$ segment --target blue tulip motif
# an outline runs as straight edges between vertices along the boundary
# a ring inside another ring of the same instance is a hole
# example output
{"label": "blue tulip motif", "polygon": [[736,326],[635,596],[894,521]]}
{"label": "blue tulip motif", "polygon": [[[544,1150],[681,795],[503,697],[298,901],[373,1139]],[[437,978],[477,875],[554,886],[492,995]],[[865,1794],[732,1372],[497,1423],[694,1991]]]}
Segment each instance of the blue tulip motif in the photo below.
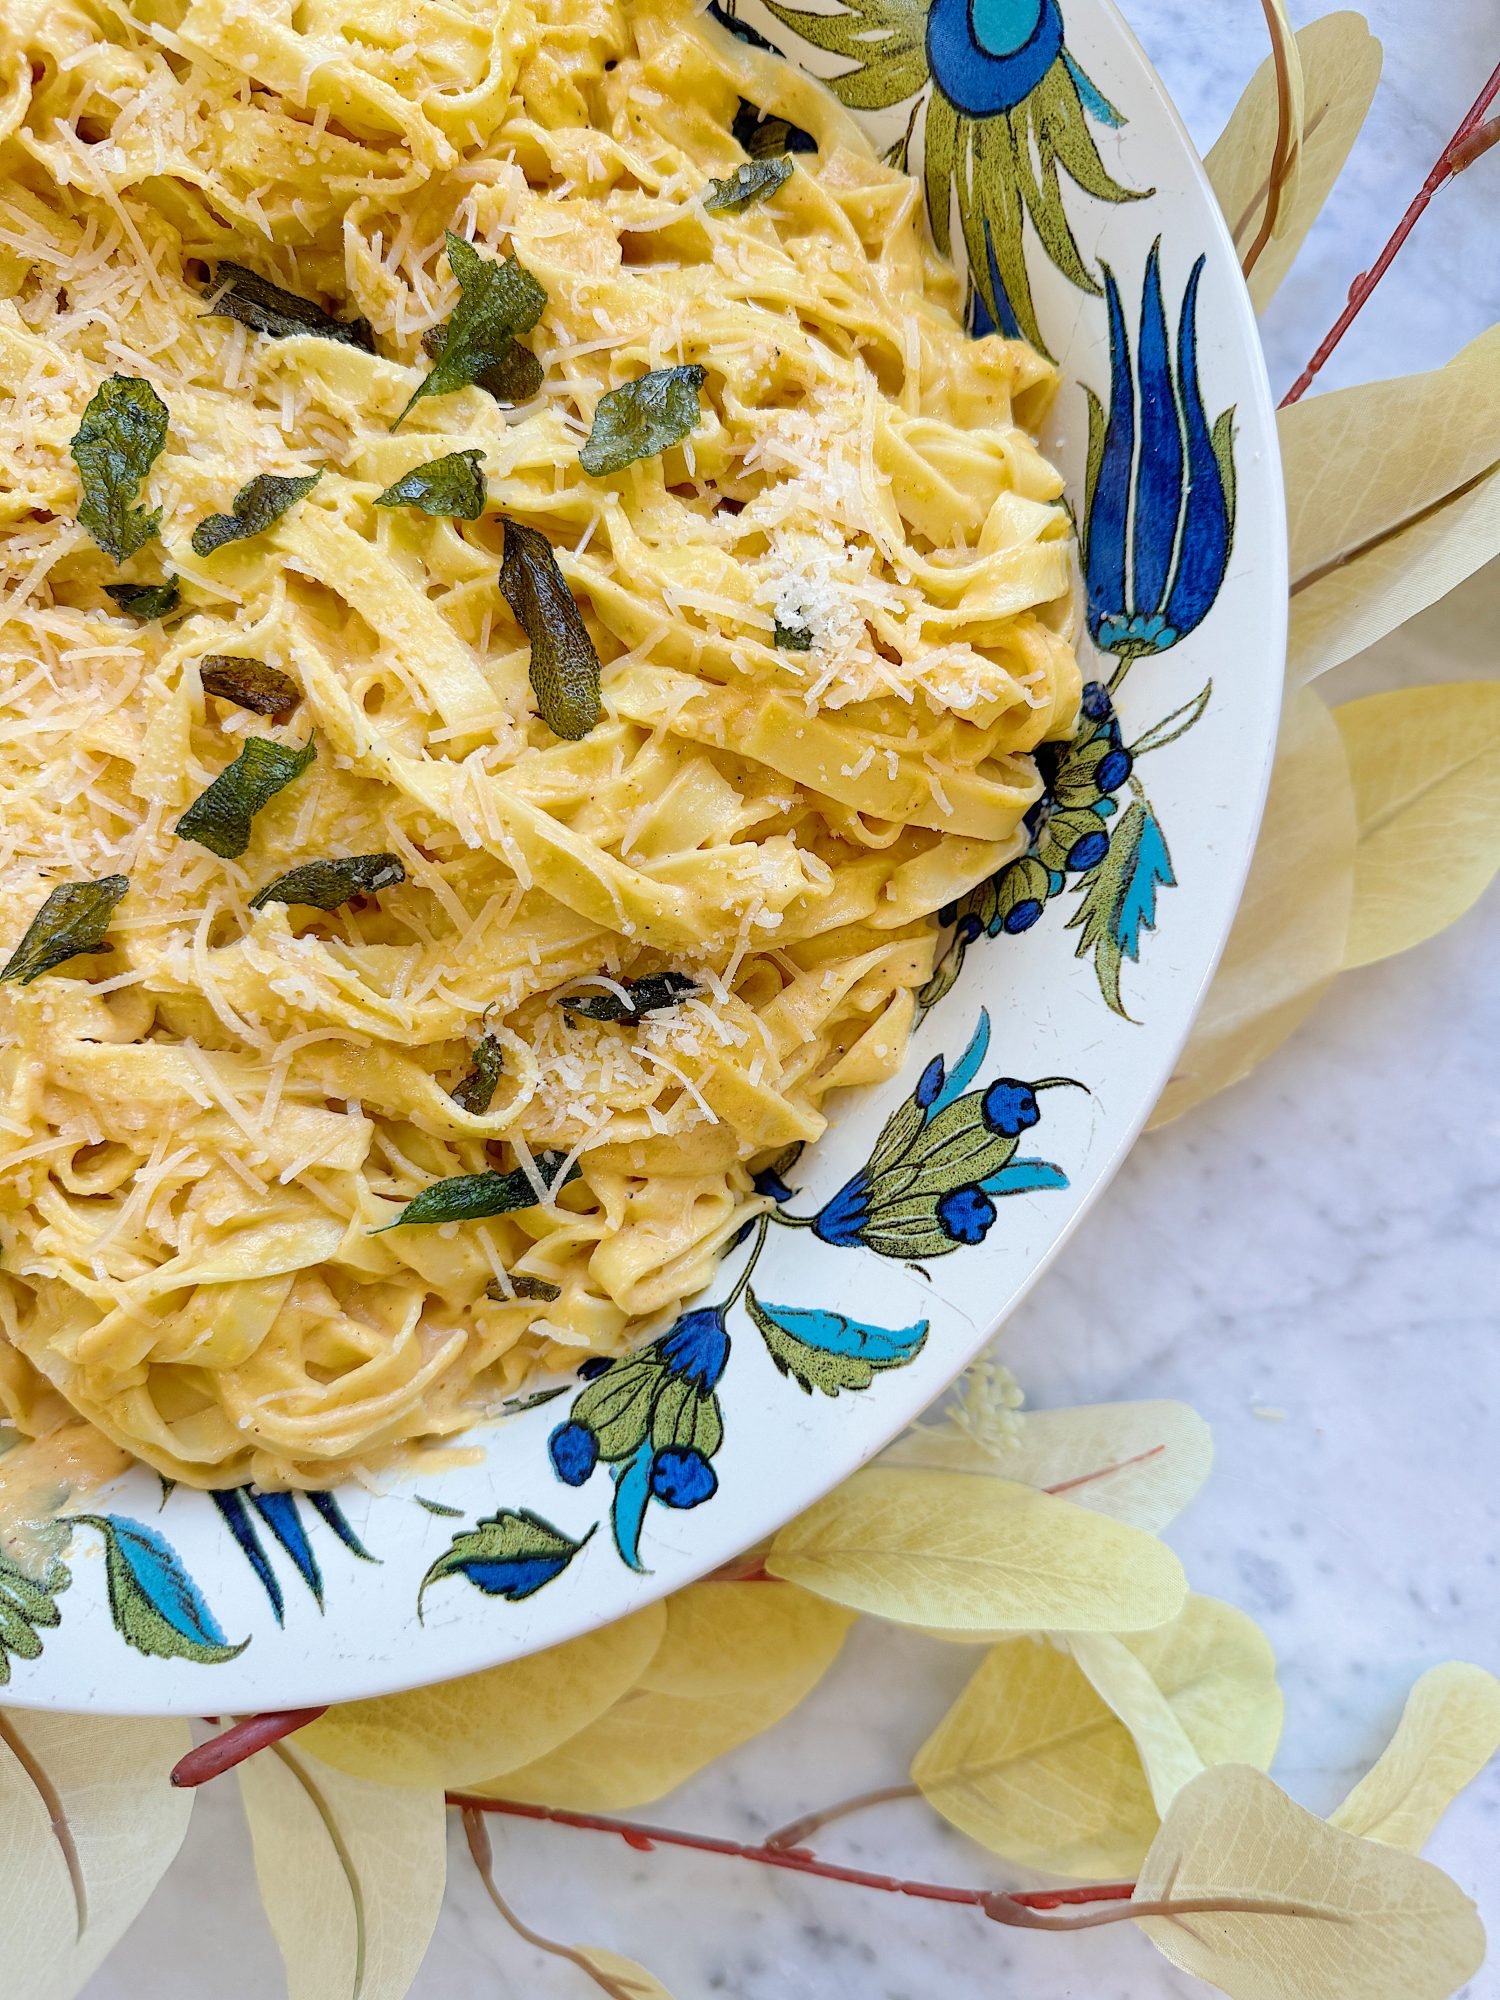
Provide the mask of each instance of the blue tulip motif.
{"label": "blue tulip motif", "polygon": [[1120,295],[1113,273],[1104,269],[1110,351],[1109,406],[1088,389],[1089,425],[1088,466],[1080,533],[1090,632],[1097,646],[1125,662],[1170,649],[1204,621],[1222,585],[1234,539],[1233,408],[1209,424],[1199,383],[1196,309],[1205,260],[1201,255],[1191,269],[1179,313],[1174,357],[1164,304],[1158,242],[1146,261],[1135,366]]}
{"label": "blue tulip motif", "polygon": [[997,1199],[1025,1192],[1067,1188],[1067,1175],[1049,1161],[1017,1157],[1021,1138],[1041,1117],[1037,1092],[1070,1083],[1072,1079],[1048,1078],[1034,1083],[1000,1075],[985,1087],[969,1089],[986,1058],[990,1037],[989,1015],[982,1010],[974,1035],[950,1073],[942,1056],[929,1061],[908,1098],[889,1116],[865,1164],[810,1218],[776,1215],[785,1225],[810,1227],[820,1240],[836,1247],[863,1247],[883,1256],[908,1260],[940,1256],[983,1241],[997,1220]]}
{"label": "blue tulip motif", "polygon": [[711,1498],[719,1485],[712,1461],[724,1434],[717,1388],[731,1352],[724,1306],[692,1310],[679,1317],[667,1334],[635,1353],[617,1360],[594,1359],[580,1370],[586,1381],[567,1418],[552,1431],[548,1447],[554,1473],[565,1485],[585,1485],[601,1462],[608,1465],[616,1487],[611,1513],[616,1544],[624,1560],[639,1570],[639,1539],[649,1501],[676,1511],[696,1507]]}

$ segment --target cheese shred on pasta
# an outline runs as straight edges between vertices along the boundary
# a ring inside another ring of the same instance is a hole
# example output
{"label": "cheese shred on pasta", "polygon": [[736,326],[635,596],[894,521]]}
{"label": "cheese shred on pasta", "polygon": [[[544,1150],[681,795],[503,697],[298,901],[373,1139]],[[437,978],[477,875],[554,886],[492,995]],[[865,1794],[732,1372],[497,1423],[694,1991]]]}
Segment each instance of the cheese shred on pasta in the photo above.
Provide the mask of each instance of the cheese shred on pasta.
{"label": "cheese shred on pasta", "polygon": [[[752,1163],[824,1129],[828,1093],[897,1072],[938,935],[933,914],[1019,851],[1039,784],[1030,751],[1071,728],[1080,689],[1070,643],[1070,526],[1033,433],[1054,387],[1050,368],[1019,342],[965,336],[957,280],[925,243],[918,185],[881,162],[830,95],[671,0],[5,0],[0,98],[0,958],[59,883],[127,875],[110,946],[0,992],[0,1414],[34,1436],[77,1416],[165,1476],[199,1485],[309,1486],[412,1462],[543,1370],[622,1348],[700,1286],[753,1205]],[[542,386],[514,409],[476,385],[405,405],[431,364],[421,341],[457,304],[445,231],[534,275],[548,302],[528,336]],[[555,736],[537,711],[526,639],[498,586],[505,516],[545,535],[602,662],[600,721],[576,742]],[[72,442],[95,390],[112,374],[149,382],[170,422],[138,502],[163,509],[159,534],[118,568],[82,525]],[[698,424],[666,451],[594,478],[578,462],[599,397],[649,368],[703,368]],[[317,750],[312,766],[256,813],[247,851],[228,859],[172,829],[250,735]],[[536,1166],[546,1152],[581,1170],[549,1200],[488,1220],[379,1230],[436,1179]],[[314,334],[275,339],[210,311],[222,259],[373,329],[373,350]],[[742,100],[813,135],[778,188],[737,211],[705,208],[709,182],[740,167]],[[250,900],[265,883],[311,860],[394,854],[405,881],[331,910]],[[373,502],[384,487],[441,454],[480,451],[487,507],[471,522]],[[257,475],[304,476],[322,480],[260,533],[198,556],[190,534]],[[210,655],[256,658],[296,682],[301,706],[279,722],[204,695]],[[670,969],[693,981],[691,997],[634,1021],[587,1020],[560,1003]],[[103,586],[177,578],[182,602],[166,619],[126,617]],[[451,1095],[487,1032],[504,1056],[490,1108],[469,1112]],[[557,1300],[510,1296],[516,1274],[559,1287]]]}

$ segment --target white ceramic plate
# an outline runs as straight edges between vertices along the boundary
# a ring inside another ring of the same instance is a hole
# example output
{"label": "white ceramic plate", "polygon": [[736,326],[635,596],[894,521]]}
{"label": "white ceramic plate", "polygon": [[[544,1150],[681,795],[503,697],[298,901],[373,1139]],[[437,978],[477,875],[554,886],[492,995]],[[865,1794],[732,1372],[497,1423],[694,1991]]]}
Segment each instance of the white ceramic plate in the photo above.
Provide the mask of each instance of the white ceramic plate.
{"label": "white ceramic plate", "polygon": [[483,1431],[484,1463],[411,1488],[295,1497],[171,1491],[139,1469],[58,1522],[52,1568],[38,1581],[0,1568],[0,1654],[8,1701],[78,1710],[223,1713],[342,1700],[466,1673],[594,1628],[702,1574],[769,1532],[847,1475],[944,1389],[1045,1265],[1122,1158],[1162,1087],[1230,925],[1256,829],[1275,734],[1284,647],[1287,569],[1275,426],[1255,326],[1228,239],[1187,136],[1133,38],[1107,1],[937,0],[815,0],[818,13],[740,0],[738,26],[849,91],[878,147],[905,154],[960,259],[970,241],[975,323],[1024,330],[1053,352],[1065,383],[1044,443],[1066,475],[1086,558],[1088,715],[1056,770],[1030,855],[969,898],[900,1083],[848,1102],[823,1142],[781,1172],[786,1216],[765,1230],[750,1289],[736,1291],[758,1239],[737,1248],[698,1307],[631,1357]]}

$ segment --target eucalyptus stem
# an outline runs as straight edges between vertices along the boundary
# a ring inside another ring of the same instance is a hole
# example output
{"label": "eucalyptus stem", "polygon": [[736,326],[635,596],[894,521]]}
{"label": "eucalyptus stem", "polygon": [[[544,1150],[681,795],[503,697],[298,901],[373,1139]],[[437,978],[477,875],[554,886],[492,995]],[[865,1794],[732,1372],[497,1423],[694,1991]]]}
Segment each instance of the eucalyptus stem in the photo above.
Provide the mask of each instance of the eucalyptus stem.
{"label": "eucalyptus stem", "polygon": [[493,1852],[482,1814],[470,1805],[462,1810],[462,1820],[471,1857],[492,1904],[505,1922],[518,1936],[538,1950],[573,1963],[614,2000],[633,2000],[629,1989],[593,1963],[579,1950],[546,1937],[530,1928],[509,1905],[501,1894],[493,1874]]}
{"label": "eucalyptus stem", "polygon": [[882,1804],[919,1797],[919,1788],[910,1781],[871,1790],[802,1816],[768,1834],[762,1843],[769,1849],[783,1851],[804,1846],[811,1836],[827,1826],[856,1813]]}
{"label": "eucalyptus stem", "polygon": [[170,1781],[175,1788],[190,1789],[206,1783],[320,1718],[326,1711],[326,1705],[285,1711],[264,1711],[244,1719],[186,1753],[171,1770]]}
{"label": "eucalyptus stem", "polygon": [[[987,1904],[998,1897],[994,1890],[916,1881],[828,1863],[799,1848],[776,1848],[766,1843],[752,1845],[632,1821],[513,1801],[449,1792],[447,1802],[469,1813],[490,1813],[617,1835],[637,1852],[648,1852],[660,1845],[742,1859],[812,1877],[921,1899],[976,1908],[989,1915]],[[1067,1906],[1129,1901],[1135,1887],[1131,1882],[1020,1892],[1002,1899],[1026,1910],[1050,1910]]]}

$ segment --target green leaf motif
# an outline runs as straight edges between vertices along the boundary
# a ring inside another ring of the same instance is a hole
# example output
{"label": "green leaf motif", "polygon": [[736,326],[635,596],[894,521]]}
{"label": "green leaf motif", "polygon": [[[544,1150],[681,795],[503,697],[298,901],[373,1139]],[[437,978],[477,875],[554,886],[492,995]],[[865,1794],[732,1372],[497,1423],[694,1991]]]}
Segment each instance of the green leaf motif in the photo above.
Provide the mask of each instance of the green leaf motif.
{"label": "green leaf motif", "polygon": [[[539,1198],[532,1177],[519,1167],[508,1172],[492,1171],[448,1177],[433,1183],[405,1205],[394,1221],[371,1233],[383,1233],[390,1228],[483,1219],[536,1206]],[[567,1155],[544,1151],[534,1156],[537,1176],[550,1196],[577,1177],[581,1169],[575,1161],[561,1179],[557,1178]]]}
{"label": "green leaf motif", "polygon": [[698,983],[688,975],[670,971],[618,981],[624,989],[624,995],[610,991],[598,994],[562,996],[560,1003],[569,1013],[596,1021],[635,1025],[646,1015],[672,1009],[700,991]]}
{"label": "green leaf motif", "polygon": [[239,264],[228,260],[219,262],[206,289],[212,300],[204,316],[229,318],[272,338],[311,335],[334,340],[373,354],[376,350],[370,321],[360,316],[347,321],[338,319],[313,302],[297,296]]}
{"label": "green leaf motif", "polygon": [[562,1574],[595,1531],[592,1527],[577,1541],[531,1511],[502,1509],[490,1518],[478,1520],[473,1529],[456,1534],[450,1546],[428,1569],[419,1588],[417,1606],[420,1621],[424,1594],[432,1584],[454,1575],[462,1575],[484,1594],[519,1603]]}
{"label": "green leaf motif", "polygon": [[482,449],[472,448],[444,455],[412,469],[377,494],[374,504],[385,508],[412,507],[432,516],[475,520],[483,514],[487,488],[480,468],[484,455]]}
{"label": "green leaf motif", "polygon": [[791,1378],[809,1395],[815,1389],[830,1397],[867,1388],[879,1372],[906,1365],[923,1349],[930,1324],[925,1320],[895,1331],[864,1325],[838,1313],[767,1305],[748,1289],[745,1305],[779,1372]]}
{"label": "green leaf motif", "polygon": [[114,1627],[131,1647],[145,1655],[158,1658],[178,1658],[201,1664],[216,1664],[236,1657],[250,1642],[229,1643],[194,1582],[171,1547],[155,1530],[125,1517],[86,1514],[72,1517],[74,1524],[97,1528],[105,1540],[107,1589]]}
{"label": "green leaf motif", "polygon": [[443,343],[431,370],[414,391],[392,426],[397,429],[415,404],[424,397],[452,393],[478,382],[487,372],[505,362],[514,339],[536,325],[548,301],[544,288],[512,255],[501,263],[483,255],[451,230],[445,234],[449,266],[460,287],[460,300],[444,331]]}
{"label": "green leaf motif", "polygon": [[43,1575],[33,1578],[0,1551],[0,1686],[9,1685],[12,1659],[31,1661],[40,1655],[43,1647],[40,1631],[56,1628],[61,1619],[55,1599],[70,1586],[71,1576],[66,1566],[53,1555]]}
{"label": "green leaf motif", "polygon": [[159,532],[162,510],[132,505],[146,476],[164,447],[168,428],[168,409],[150,382],[118,374],[105,378],[90,400],[70,447],[79,474],[84,496],[78,515],[79,522],[116,564],[125,560]]}
{"label": "green leaf motif", "polygon": [[238,858],[248,849],[254,817],[270,800],[308,769],[315,760],[316,750],[312,740],[300,747],[284,746],[268,738],[247,738],[239,754],[192,803],[173,829],[176,837],[197,842],[223,858]]}
{"label": "green leaf motif", "polygon": [[596,405],[590,435],[579,453],[580,464],[592,477],[612,474],[635,462],[655,456],[681,441],[698,424],[701,415],[700,392],[708,372],[699,364],[654,369],[604,394]]}
{"label": "green leaf motif", "polygon": [[705,209],[713,213],[738,215],[755,203],[769,198],[791,177],[794,161],[786,154],[765,158],[755,159],[740,165],[729,177],[711,179],[703,198]]}
{"label": "green leaf motif", "polygon": [[488,1113],[503,1070],[503,1047],[496,1037],[486,1034],[473,1048],[469,1068],[450,1093],[454,1101],[464,1110],[474,1116],[482,1116]]}
{"label": "green leaf motif", "polygon": [[199,660],[200,680],[205,694],[226,700],[246,711],[266,716],[286,718],[301,703],[301,691],[291,677],[262,661],[251,657],[210,654]]}
{"label": "green leaf motif", "polygon": [[288,477],[264,474],[256,475],[233,496],[231,514],[211,514],[196,526],[190,539],[193,551],[204,558],[226,544],[255,536],[264,531],[315,488],[324,473],[321,467],[309,475]]}
{"label": "green leaf motif", "polygon": [[1176,885],[1169,855],[1153,812],[1139,799],[1130,805],[1112,834],[1104,859],[1083,880],[1079,904],[1068,920],[1068,928],[1080,931],[1076,957],[1092,954],[1101,992],[1112,1011],[1128,1019],[1120,994],[1122,959],[1138,960],[1141,930],[1155,928],[1156,890]]}
{"label": "green leaf motif", "polygon": [[0,983],[16,981],[26,985],[71,958],[112,948],[103,941],[114,910],[126,893],[130,882],[125,875],[112,875],[98,880],[63,883],[53,889],[0,973]]}
{"label": "green leaf motif", "polygon": [[828,80],[828,85],[844,104],[856,109],[885,109],[897,104],[921,88],[928,78],[926,43],[928,0],[846,0],[836,11],[824,13],[779,4],[779,0],[765,0],[769,11],[777,20],[817,48],[856,64],[854,69]]}
{"label": "green leaf motif", "polygon": [[579,741],[598,723],[602,712],[600,696],[601,665],[596,650],[548,540],[540,531],[502,516],[504,535],[500,588],[531,646],[529,673],[541,717],[560,738]]}
{"label": "green leaf motif", "polygon": [[331,912],[357,895],[369,895],[405,881],[405,868],[399,857],[391,852],[317,861],[298,866],[261,888],[250,900],[251,909],[260,909],[271,903],[308,906]]}
{"label": "green leaf motif", "polygon": [[125,583],[105,584],[104,589],[122,613],[144,621],[165,617],[178,607],[180,599],[180,586],[174,577],[158,585]]}

